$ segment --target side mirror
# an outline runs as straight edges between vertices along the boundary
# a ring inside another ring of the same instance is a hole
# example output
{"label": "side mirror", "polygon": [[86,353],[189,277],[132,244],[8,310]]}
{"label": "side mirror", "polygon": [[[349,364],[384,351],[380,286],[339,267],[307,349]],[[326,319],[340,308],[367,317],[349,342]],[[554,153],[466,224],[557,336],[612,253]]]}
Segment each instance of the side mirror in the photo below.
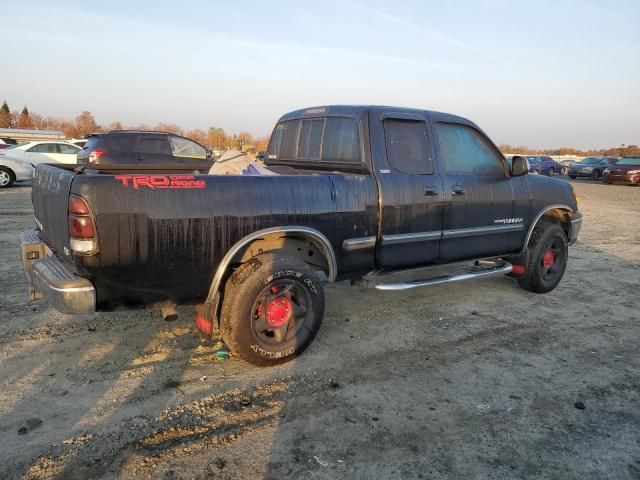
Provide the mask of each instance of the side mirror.
{"label": "side mirror", "polygon": [[528,173],[530,168],[527,159],[523,156],[515,156],[512,158],[511,171],[511,175],[515,177],[524,175]]}
{"label": "side mirror", "polygon": [[209,160],[213,157],[213,153],[211,149],[207,148],[206,149],[206,159]]}
{"label": "side mirror", "polygon": [[259,151],[257,155],[257,158],[261,160],[263,160],[267,158],[267,152],[265,151]]}

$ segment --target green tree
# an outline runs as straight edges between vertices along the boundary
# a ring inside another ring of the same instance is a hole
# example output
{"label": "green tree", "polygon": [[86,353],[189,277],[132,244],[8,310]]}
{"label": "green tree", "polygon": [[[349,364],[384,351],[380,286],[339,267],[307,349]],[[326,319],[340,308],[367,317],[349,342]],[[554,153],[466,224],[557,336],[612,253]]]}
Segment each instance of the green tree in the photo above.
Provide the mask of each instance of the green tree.
{"label": "green tree", "polygon": [[10,110],[6,101],[5,100],[0,108],[0,128],[12,128],[12,118]]}

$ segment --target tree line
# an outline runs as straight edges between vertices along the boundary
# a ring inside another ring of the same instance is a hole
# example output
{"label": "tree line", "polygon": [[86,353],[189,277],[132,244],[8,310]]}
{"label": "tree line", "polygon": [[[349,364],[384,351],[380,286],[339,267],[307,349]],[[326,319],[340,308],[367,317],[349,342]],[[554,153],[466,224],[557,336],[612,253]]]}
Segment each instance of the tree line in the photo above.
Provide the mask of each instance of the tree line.
{"label": "tree line", "polygon": [[[173,133],[187,137],[216,150],[233,149],[238,148],[238,141],[242,141],[246,146],[252,146],[258,150],[266,150],[270,136],[256,137],[245,131],[228,135],[222,128],[210,127],[207,131],[200,129],[186,130],[174,124],[160,122],[153,126],[142,124],[124,127],[122,123],[117,121],[105,126],[98,126],[90,111],[83,111],[73,120],[62,119],[55,117],[43,116],[30,112],[25,105],[21,112],[11,111],[5,100],[0,109],[0,128],[12,128],[54,130],[62,131],[67,138],[82,138],[91,133],[103,130],[110,130],[131,129],[168,132]],[[551,149],[536,149],[524,146],[514,146],[507,144],[500,144],[499,149],[505,153],[531,155],[551,155],[558,156],[562,155],[591,156],[621,156],[640,155],[640,148],[636,145],[624,145],[607,149],[589,150],[582,150],[566,147]]]}
{"label": "tree line", "polygon": [[160,122],[153,126],[145,124],[134,125],[125,127],[121,122],[117,121],[104,126],[98,125],[90,111],[83,111],[73,120],[64,119],[48,116],[43,116],[29,111],[25,105],[21,112],[11,110],[5,100],[0,108],[0,128],[9,128],[51,130],[62,131],[67,138],[83,138],[91,133],[101,131],[128,129],[169,132],[190,138],[201,144],[217,150],[232,149],[237,149],[239,140],[246,146],[252,146],[258,150],[266,150],[270,137],[255,137],[245,131],[228,135],[222,128],[211,127],[207,130],[198,129],[186,130],[174,124]]}

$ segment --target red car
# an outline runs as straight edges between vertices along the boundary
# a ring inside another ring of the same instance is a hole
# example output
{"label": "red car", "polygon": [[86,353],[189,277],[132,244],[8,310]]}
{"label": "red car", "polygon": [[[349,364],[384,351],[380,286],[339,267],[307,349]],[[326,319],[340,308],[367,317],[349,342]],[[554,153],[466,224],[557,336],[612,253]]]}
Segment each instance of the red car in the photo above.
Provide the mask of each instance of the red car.
{"label": "red car", "polygon": [[615,183],[621,183],[635,185],[640,185],[640,156],[630,156],[621,158],[615,165],[610,165],[603,173],[603,181],[608,184]]}

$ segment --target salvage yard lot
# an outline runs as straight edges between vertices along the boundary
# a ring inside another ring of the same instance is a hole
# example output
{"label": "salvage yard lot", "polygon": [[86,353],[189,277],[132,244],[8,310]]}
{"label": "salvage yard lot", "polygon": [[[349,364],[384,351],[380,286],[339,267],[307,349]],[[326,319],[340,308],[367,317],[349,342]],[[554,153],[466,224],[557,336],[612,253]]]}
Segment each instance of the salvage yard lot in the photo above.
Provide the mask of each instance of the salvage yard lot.
{"label": "salvage yard lot", "polygon": [[0,190],[0,303],[0,478],[389,478],[640,478],[640,318],[640,188],[574,181],[585,219],[578,245],[571,247],[568,269],[558,289],[546,295],[528,294],[507,277],[393,293],[337,285],[327,288],[327,314],[317,339],[301,358],[276,368],[260,369],[233,358],[216,362],[213,349],[193,334],[193,308],[181,308],[181,321],[166,324],[156,312],[144,310],[98,314],[94,317],[64,317],[40,301],[30,303],[18,253],[19,232],[33,225],[29,186]]}

